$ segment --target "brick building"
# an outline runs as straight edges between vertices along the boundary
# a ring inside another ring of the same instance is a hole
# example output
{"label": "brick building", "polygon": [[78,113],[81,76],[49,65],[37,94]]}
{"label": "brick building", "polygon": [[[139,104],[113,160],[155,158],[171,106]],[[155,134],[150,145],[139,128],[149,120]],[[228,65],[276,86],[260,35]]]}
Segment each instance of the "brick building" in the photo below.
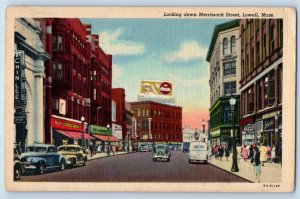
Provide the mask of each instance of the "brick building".
{"label": "brick building", "polygon": [[137,134],[139,142],[147,141],[154,142],[182,142],[182,108],[180,107],[163,104],[158,103],[150,101],[144,101],[140,102],[130,102],[131,111],[134,115],[136,123],[136,128],[135,130]]}
{"label": "brick building", "polygon": [[[281,140],[282,94],[283,48],[283,23],[282,19],[242,19],[239,24],[240,28],[241,40],[241,79],[240,83],[241,87],[241,119],[240,123],[243,140],[249,139],[253,142],[259,142],[272,146],[276,145],[278,154],[281,153]],[[254,126],[250,130],[254,128],[254,132],[249,131],[249,127]]]}
{"label": "brick building", "polygon": [[125,100],[125,90],[122,88],[113,88],[112,91],[112,100],[115,102],[116,106],[116,120],[115,122],[116,124],[121,126],[122,128],[122,137],[123,141],[126,141],[127,133],[126,117]]}
{"label": "brick building", "polygon": [[[97,36],[91,35],[91,26],[83,24],[79,19],[67,19],[59,18],[55,19],[36,19],[41,22],[42,32],[41,40],[46,47],[46,51],[50,54],[51,59],[45,63],[45,98],[44,104],[45,112],[45,143],[54,143],[58,145],[62,144],[62,139],[80,144],[82,130],[88,131],[87,126],[91,124],[103,124],[110,123],[111,105],[110,99],[111,81],[111,56],[104,53],[98,45]],[[101,114],[108,115],[107,119],[99,120]],[[88,134],[84,134],[84,139],[92,139]],[[96,89],[97,98],[94,98],[94,89]],[[101,70],[101,71],[95,75],[94,71]],[[100,111],[95,115],[94,110]],[[80,121],[84,115],[84,122]]]}

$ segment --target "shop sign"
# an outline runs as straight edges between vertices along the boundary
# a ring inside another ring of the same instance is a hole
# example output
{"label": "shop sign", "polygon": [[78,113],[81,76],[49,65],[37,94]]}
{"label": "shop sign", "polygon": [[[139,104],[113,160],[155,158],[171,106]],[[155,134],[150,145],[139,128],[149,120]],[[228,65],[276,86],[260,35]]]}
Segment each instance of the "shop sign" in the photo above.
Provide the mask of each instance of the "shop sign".
{"label": "shop sign", "polygon": [[107,127],[100,126],[94,125],[89,125],[89,127],[90,133],[94,134],[107,135],[112,135],[112,133],[111,129],[107,129]]}
{"label": "shop sign", "polygon": [[217,131],[213,131],[209,134],[211,134],[211,137],[219,137],[220,135],[220,130],[215,130]]}
{"label": "shop sign", "polygon": [[15,112],[14,117],[14,123],[17,124],[25,124],[27,120],[26,113],[22,112]]}
{"label": "shop sign", "polygon": [[270,118],[264,119],[263,122],[263,130],[266,131],[271,131],[275,129],[275,121],[274,117],[272,117]]}
{"label": "shop sign", "polygon": [[116,124],[112,124],[112,135],[114,136],[120,140],[122,139],[122,126]]}
{"label": "shop sign", "polygon": [[79,123],[74,122],[61,119],[55,118],[51,118],[51,127],[61,130],[74,131],[82,131],[82,125],[83,124]]}
{"label": "shop sign", "polygon": [[255,124],[247,124],[244,128],[244,130],[245,132],[250,134],[255,132]]}
{"label": "shop sign", "polygon": [[260,121],[256,121],[255,125],[256,123],[256,133],[262,133],[263,131],[263,120],[258,120]]}
{"label": "shop sign", "polygon": [[262,120],[263,119],[274,117],[276,116],[276,112],[270,112],[272,113],[265,114],[262,116]]}
{"label": "shop sign", "polygon": [[15,51],[14,58],[14,106],[18,108],[18,107],[27,105],[26,104],[26,97],[25,80],[26,82],[25,75],[25,55],[24,51]]}

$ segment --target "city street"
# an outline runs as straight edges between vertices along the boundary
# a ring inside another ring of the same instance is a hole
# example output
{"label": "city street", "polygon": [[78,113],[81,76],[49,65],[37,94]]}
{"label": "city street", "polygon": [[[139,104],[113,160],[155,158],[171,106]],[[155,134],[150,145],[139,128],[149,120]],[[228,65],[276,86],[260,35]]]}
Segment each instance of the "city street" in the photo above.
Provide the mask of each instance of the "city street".
{"label": "city street", "polygon": [[152,153],[148,152],[140,152],[96,159],[87,162],[86,166],[68,169],[60,172],[52,172],[41,175],[34,175],[22,176],[20,181],[45,181],[74,182],[249,182],[245,180],[218,168],[210,164],[189,164],[187,154],[180,151],[172,152],[172,154],[170,162],[163,161],[153,162],[152,159]]}

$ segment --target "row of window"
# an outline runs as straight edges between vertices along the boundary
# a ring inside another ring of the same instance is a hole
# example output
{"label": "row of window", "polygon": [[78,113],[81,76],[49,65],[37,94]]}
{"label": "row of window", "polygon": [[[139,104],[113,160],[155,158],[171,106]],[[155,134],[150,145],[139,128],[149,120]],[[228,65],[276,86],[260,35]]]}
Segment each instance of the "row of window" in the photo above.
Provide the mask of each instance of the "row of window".
{"label": "row of window", "polygon": [[138,117],[158,117],[169,118],[180,119],[180,115],[178,111],[164,111],[158,110],[142,109],[136,109],[132,112]]}
{"label": "row of window", "polygon": [[[258,81],[257,82],[255,87],[253,84],[253,86],[246,90],[242,92],[241,96],[243,100],[242,110],[242,114],[245,115],[253,113],[257,110],[260,110],[274,105],[276,97],[277,97],[278,103],[279,105],[282,101],[282,65],[278,67],[277,82],[275,80],[275,71],[273,70],[263,77]],[[277,94],[275,91],[277,86]],[[256,103],[256,108],[255,106]]]}
{"label": "row of window", "polygon": [[183,137],[179,134],[153,134],[153,139],[156,140],[164,139],[169,140],[177,140],[182,138]]}
{"label": "row of window", "polygon": [[[179,131],[181,130],[181,126],[178,124],[168,124],[164,122],[152,122],[151,125],[151,131],[154,130],[158,130],[175,131]],[[137,121],[137,129],[142,129],[148,131],[149,131],[149,121]]]}

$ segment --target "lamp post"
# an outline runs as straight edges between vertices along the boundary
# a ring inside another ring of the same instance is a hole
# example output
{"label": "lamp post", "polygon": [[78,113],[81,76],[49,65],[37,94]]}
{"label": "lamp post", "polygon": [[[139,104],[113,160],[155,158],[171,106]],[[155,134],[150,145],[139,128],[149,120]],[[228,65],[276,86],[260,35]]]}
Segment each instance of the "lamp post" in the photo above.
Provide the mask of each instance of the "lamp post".
{"label": "lamp post", "polygon": [[[203,133],[205,136],[205,126],[206,124],[203,118],[202,123],[203,129]],[[205,139],[204,138],[204,140],[205,140]]]}
{"label": "lamp post", "polygon": [[81,116],[82,128],[82,133],[81,146],[83,149],[84,145],[84,127],[85,117],[83,116]]}
{"label": "lamp post", "polygon": [[151,124],[152,118],[148,118],[149,127],[148,136],[148,142],[150,142],[150,138],[152,140],[151,128]]}
{"label": "lamp post", "polygon": [[107,126],[108,138],[108,146],[107,155],[110,156],[110,143],[109,136],[110,124],[107,124],[106,128]]}
{"label": "lamp post", "polygon": [[198,140],[200,136],[198,132],[197,133],[197,129],[195,129],[194,138],[196,140]]}
{"label": "lamp post", "polygon": [[237,158],[236,143],[235,126],[235,111],[236,99],[232,97],[229,99],[231,114],[232,112],[232,121],[233,137],[233,160],[232,165],[231,172],[238,172],[239,170],[237,163]]}

